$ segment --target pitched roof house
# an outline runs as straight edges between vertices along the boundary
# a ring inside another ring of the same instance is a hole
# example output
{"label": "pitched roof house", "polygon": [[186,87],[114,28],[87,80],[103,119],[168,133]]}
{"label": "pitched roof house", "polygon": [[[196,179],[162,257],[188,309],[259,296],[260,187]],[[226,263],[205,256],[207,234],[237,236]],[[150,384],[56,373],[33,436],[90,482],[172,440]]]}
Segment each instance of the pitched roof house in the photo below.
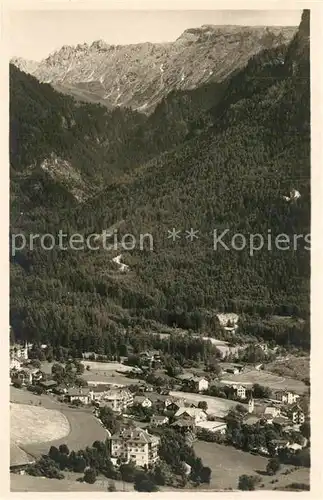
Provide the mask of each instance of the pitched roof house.
{"label": "pitched roof house", "polygon": [[188,418],[192,418],[195,424],[202,421],[206,421],[207,419],[207,414],[202,409],[196,408],[194,408],[180,407],[175,414],[175,419],[180,419],[178,418],[184,419],[188,417]]}

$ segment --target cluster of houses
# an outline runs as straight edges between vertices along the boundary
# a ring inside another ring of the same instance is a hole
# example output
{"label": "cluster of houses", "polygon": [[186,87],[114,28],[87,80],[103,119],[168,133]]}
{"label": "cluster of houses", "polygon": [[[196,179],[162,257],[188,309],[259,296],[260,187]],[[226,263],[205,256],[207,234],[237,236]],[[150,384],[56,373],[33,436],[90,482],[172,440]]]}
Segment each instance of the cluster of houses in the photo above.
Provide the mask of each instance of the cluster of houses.
{"label": "cluster of houses", "polygon": [[[192,443],[200,431],[204,430],[212,433],[225,434],[227,426],[225,419],[199,407],[198,404],[189,403],[183,398],[170,396],[167,390],[156,392],[153,386],[143,383],[136,384],[138,390],[135,394],[126,387],[117,387],[110,384],[91,384],[83,388],[67,387],[60,387],[55,380],[45,378],[40,370],[28,364],[28,343],[23,346],[16,345],[10,347],[10,371],[12,380],[19,380],[23,386],[36,385],[47,391],[55,390],[67,404],[93,405],[95,414],[99,416],[99,408],[108,407],[116,413],[129,416],[129,409],[135,405],[153,409],[149,424],[153,427],[168,425],[178,430],[184,435],[188,442]],[[215,385],[220,389],[226,389],[229,398],[248,403],[244,423],[251,424],[260,421],[279,426],[285,430],[295,430],[305,421],[306,416],[298,403],[299,395],[289,391],[277,390],[266,404],[255,404],[250,386],[230,381],[216,381]],[[158,458],[159,437],[151,434],[139,427],[127,426],[114,435],[110,435],[111,455],[113,460],[134,461],[137,466],[151,466]],[[203,393],[209,389],[210,382],[206,377],[189,374],[177,376],[181,389],[188,392],[200,393],[203,402]],[[140,360],[148,367],[160,362],[160,353],[156,351],[147,351],[140,353]],[[238,374],[245,368],[241,365],[227,363],[222,366],[227,373]],[[304,445],[285,442],[277,442],[277,451],[282,446],[297,450]],[[95,359],[95,353],[83,353],[83,359]],[[238,319],[234,318],[229,328],[235,327]]]}

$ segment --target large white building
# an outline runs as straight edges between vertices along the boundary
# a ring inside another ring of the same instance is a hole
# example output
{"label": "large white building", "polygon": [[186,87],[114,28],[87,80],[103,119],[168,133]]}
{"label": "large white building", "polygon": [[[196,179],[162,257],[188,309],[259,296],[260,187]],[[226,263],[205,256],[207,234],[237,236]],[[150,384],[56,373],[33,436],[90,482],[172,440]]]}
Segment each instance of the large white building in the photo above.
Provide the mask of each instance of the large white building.
{"label": "large white building", "polygon": [[155,463],[158,459],[158,449],[160,438],[150,434],[147,431],[140,428],[126,428],[111,436],[110,440],[111,446],[111,458],[119,458],[127,462],[132,461],[139,467],[149,466]]}
{"label": "large white building", "polygon": [[275,399],[284,403],[291,404],[295,404],[300,396],[299,395],[289,391],[276,391],[275,394]]}
{"label": "large white building", "polygon": [[105,406],[110,408],[114,411],[119,413],[123,411],[128,407],[133,405],[133,395],[129,390],[125,389],[111,389],[103,394],[100,400],[100,405]]}

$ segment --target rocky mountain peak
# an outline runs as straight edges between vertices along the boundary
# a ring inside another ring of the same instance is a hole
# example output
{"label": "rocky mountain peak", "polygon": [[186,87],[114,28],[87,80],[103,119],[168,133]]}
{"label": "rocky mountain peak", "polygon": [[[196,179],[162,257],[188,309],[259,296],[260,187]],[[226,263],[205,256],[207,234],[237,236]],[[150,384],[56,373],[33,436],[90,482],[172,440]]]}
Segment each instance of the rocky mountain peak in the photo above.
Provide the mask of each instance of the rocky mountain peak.
{"label": "rocky mountain peak", "polygon": [[232,72],[245,66],[250,58],[262,49],[289,43],[296,31],[296,27],[255,27],[203,25],[185,30],[179,38],[173,42],[152,44],[148,42],[130,45],[110,45],[102,40],[97,40],[90,44],[79,44],[75,46],[64,46],[39,63],[34,65],[12,61],[22,70],[30,73],[42,82],[51,83],[58,91],[70,94],[82,100],[104,104],[109,108],[119,106],[128,107],[149,114],[155,109],[159,102],[173,90],[190,90],[210,81],[221,82]]}

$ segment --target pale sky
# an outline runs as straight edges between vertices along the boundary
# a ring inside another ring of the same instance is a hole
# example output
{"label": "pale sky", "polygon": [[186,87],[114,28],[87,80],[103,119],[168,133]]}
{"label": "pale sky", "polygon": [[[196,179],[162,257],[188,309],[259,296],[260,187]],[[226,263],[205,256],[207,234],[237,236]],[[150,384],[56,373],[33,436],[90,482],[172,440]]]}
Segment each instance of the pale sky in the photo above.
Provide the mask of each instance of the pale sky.
{"label": "pale sky", "polygon": [[95,40],[101,39],[110,44],[128,44],[146,42],[161,42],[172,41],[179,37],[185,29],[196,27],[206,24],[224,25],[229,24],[235,25],[298,26],[301,18],[302,10],[274,10],[264,11],[258,10],[196,11],[100,11],[96,10],[88,11],[44,11],[14,11],[10,12],[9,31],[10,57],[16,56],[28,59],[40,60],[59,48],[63,45],[75,45],[86,42],[91,43]]}

